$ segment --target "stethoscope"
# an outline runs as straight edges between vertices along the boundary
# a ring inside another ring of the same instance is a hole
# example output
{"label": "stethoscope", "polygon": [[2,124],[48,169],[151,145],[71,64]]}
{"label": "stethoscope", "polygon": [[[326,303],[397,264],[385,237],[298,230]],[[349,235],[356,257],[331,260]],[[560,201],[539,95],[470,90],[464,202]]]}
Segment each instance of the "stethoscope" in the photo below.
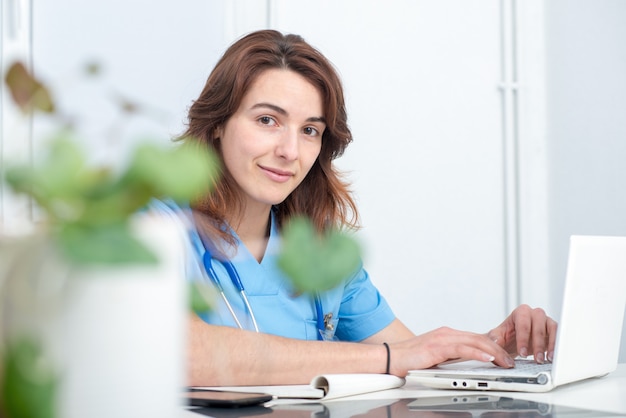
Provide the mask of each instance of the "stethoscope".
{"label": "stethoscope", "polygon": [[[213,256],[202,239],[200,239],[205,251],[203,257],[203,261],[204,269],[208,277],[215,286],[231,315],[239,328],[244,330],[243,326],[227,298],[220,280],[213,267]],[[249,302],[244,286],[236,269],[230,260],[223,260],[214,259],[223,265],[232,283],[239,292],[251,319],[255,331],[259,333],[259,328],[252,308]],[[324,316],[320,295],[315,292],[314,301],[315,299],[316,322],[318,333],[318,340],[323,340],[330,339],[327,335],[333,331],[333,324],[330,322],[332,318],[332,312]]]}

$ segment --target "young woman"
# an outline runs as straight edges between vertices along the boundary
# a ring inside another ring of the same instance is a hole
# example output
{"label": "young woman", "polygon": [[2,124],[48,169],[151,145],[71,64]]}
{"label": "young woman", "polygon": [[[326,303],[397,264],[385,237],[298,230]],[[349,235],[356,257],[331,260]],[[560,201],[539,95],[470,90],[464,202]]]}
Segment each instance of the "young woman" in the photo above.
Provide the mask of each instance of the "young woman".
{"label": "young woman", "polygon": [[447,360],[463,358],[494,362],[503,367],[512,367],[512,356],[534,354],[539,362],[552,359],[557,324],[541,310],[520,305],[503,323],[484,335],[442,328],[417,337],[396,317],[362,268],[333,290],[317,295],[297,294],[276,265],[281,229],[293,215],[306,215],[320,232],[329,227],[357,227],[357,210],[346,185],[332,164],[334,159],[342,154],[351,140],[340,79],[327,59],[298,36],[266,30],[249,34],[233,44],[216,65],[198,99],[191,105],[185,139],[213,149],[222,162],[222,175],[215,189],[187,209],[159,202],[160,211],[182,214],[190,226],[190,257],[187,275],[211,280],[224,295],[215,311],[201,318],[195,315],[190,318],[188,360],[190,385],[257,385],[305,383],[319,373],[390,373],[404,377],[408,370],[430,367]]}

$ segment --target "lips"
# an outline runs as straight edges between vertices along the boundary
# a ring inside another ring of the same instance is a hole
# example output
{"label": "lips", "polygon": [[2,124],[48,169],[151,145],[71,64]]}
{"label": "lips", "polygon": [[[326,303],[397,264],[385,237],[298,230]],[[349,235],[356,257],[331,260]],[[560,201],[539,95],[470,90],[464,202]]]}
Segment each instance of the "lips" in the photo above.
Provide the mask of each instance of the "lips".
{"label": "lips", "polygon": [[259,166],[263,172],[267,177],[273,181],[282,183],[287,181],[293,177],[294,173],[290,171],[287,171],[275,168],[267,167],[263,166]]}

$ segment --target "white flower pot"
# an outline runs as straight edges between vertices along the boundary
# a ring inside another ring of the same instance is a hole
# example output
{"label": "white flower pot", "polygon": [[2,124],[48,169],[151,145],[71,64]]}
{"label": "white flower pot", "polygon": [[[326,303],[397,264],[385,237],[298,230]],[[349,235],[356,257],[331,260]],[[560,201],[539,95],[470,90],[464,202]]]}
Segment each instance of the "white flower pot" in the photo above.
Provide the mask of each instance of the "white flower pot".
{"label": "white flower pot", "polygon": [[0,239],[0,262],[0,285],[4,282],[3,309],[4,335],[10,338],[28,332],[41,339],[43,348],[60,380],[57,393],[56,418],[173,417],[181,414],[181,390],[184,385],[186,326],[188,307],[183,265],[184,247],[180,233],[173,222],[167,219],[147,216],[137,219],[133,226],[136,234],[158,254],[160,261],[158,265],[107,266],[83,268],[68,268],[40,236]]}

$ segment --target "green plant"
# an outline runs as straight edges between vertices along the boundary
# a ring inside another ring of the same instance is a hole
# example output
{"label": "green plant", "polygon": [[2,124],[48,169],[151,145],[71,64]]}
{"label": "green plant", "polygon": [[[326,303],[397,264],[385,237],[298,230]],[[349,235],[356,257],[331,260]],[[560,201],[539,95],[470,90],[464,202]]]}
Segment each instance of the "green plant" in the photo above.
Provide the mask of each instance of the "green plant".
{"label": "green plant", "polygon": [[[198,147],[184,146],[164,148],[153,143],[143,144],[135,149],[134,154],[125,168],[90,166],[73,129],[62,126],[53,136],[46,158],[34,165],[25,164],[9,168],[5,174],[6,182],[17,192],[29,195],[44,212],[46,224],[67,259],[77,264],[143,262],[154,261],[154,257],[130,232],[129,219],[149,202],[150,198],[165,196],[182,201],[187,201],[207,191],[218,174],[218,160],[207,150]],[[7,72],[6,83],[16,104],[26,113],[37,110],[54,115],[57,109],[50,94],[44,85],[29,74],[21,63],[15,63]]]}
{"label": "green plant", "polygon": [[306,293],[328,290],[334,287],[343,280],[356,272],[361,262],[361,250],[354,238],[333,228],[322,236],[316,233],[311,223],[307,219],[300,217],[290,221],[283,234],[284,245],[279,258],[279,266],[290,278],[298,291]]}
{"label": "green plant", "polygon": [[54,418],[54,407],[59,377],[53,366],[42,351],[40,345],[31,338],[24,337],[7,343],[5,349],[3,361],[4,369],[0,398],[0,416],[6,416],[2,413],[7,413],[7,418]]}

